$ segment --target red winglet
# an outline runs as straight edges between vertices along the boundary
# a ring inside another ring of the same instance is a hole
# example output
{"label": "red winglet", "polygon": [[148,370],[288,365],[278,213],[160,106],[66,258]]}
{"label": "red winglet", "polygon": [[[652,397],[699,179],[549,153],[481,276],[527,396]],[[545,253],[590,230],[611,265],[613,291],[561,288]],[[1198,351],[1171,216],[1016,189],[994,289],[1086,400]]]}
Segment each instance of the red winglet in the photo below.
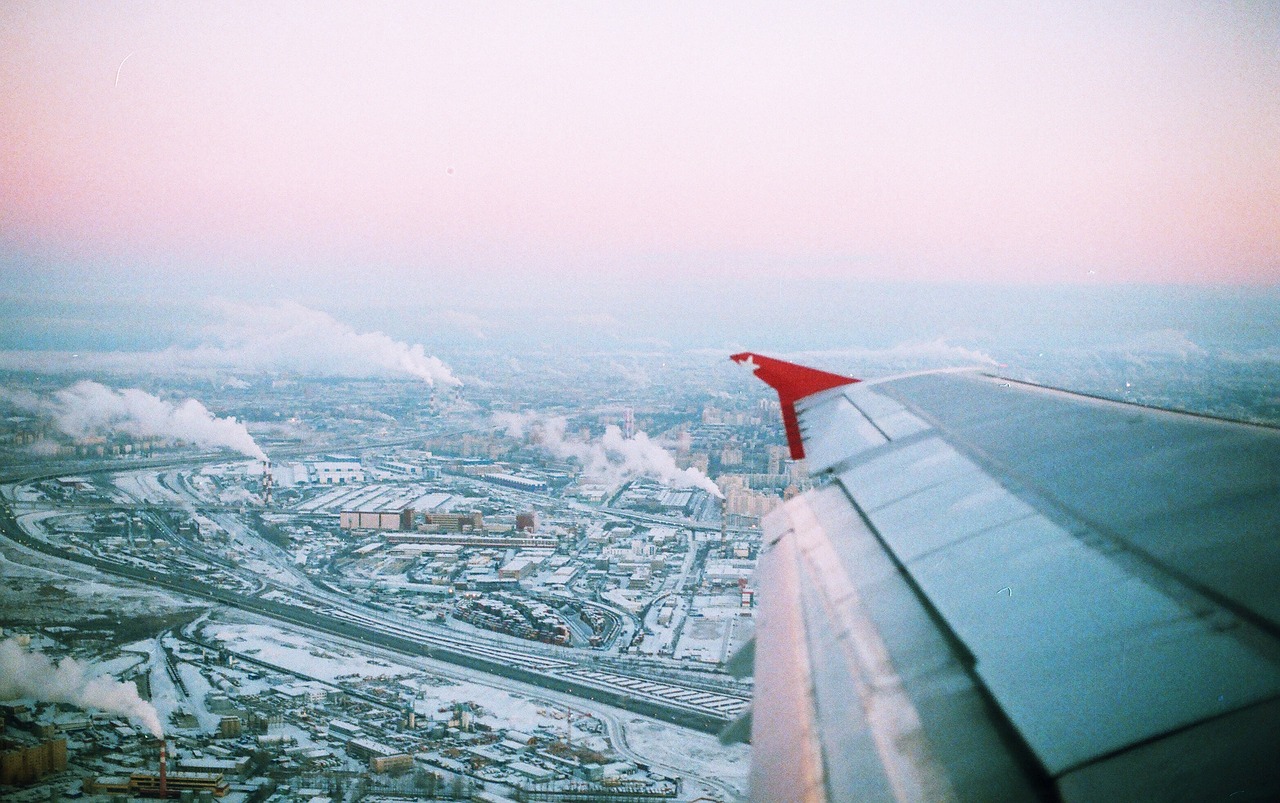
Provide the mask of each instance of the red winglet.
{"label": "red winglet", "polygon": [[781,405],[784,425],[792,459],[804,459],[804,451],[794,405],[796,401],[823,390],[855,383],[860,380],[746,352],[730,356],[734,362],[755,365],[756,376],[777,391]]}

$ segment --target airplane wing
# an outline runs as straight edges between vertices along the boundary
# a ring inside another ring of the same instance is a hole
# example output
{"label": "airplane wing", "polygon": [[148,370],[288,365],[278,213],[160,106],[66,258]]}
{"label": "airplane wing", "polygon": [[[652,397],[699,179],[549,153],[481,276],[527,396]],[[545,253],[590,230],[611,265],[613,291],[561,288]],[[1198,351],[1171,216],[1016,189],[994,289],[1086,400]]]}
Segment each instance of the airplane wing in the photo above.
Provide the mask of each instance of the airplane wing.
{"label": "airplane wing", "polygon": [[804,457],[816,486],[767,516],[756,585],[760,604],[755,641],[748,646],[756,688],[750,719],[753,801],[921,800],[1232,801],[1280,799],[1280,430],[1109,401],[968,371],[930,372],[862,382],[746,353],[734,355],[780,392],[792,453]]}

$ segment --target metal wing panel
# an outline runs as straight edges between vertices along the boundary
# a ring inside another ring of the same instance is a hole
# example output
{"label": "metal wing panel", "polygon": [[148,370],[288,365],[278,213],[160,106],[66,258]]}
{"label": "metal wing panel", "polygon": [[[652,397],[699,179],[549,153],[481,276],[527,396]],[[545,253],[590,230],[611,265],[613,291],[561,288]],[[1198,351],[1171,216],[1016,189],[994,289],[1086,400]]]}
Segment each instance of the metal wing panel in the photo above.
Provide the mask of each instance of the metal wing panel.
{"label": "metal wing panel", "polygon": [[1223,800],[1233,803],[1270,803],[1280,799],[1280,779],[1277,772],[1280,762],[1280,701],[1274,701],[1217,718],[1070,772],[1057,781],[1061,798],[1068,803],[1093,803],[1097,801],[1181,801],[1188,803]]}
{"label": "metal wing panel", "polygon": [[[1025,749],[991,711],[985,697],[876,538],[836,487],[827,487],[794,498],[765,520],[765,543],[773,542],[759,577],[761,627],[757,631],[758,645],[769,644],[777,636],[764,621],[779,622],[785,610],[802,611],[804,660],[792,669],[807,665],[809,674],[792,677],[792,688],[806,691],[812,727],[753,719],[753,801],[794,800],[788,788],[791,763],[779,760],[772,745],[802,743],[810,732],[819,740],[824,799],[834,801],[897,800],[1037,800],[1035,768],[1019,757]],[[785,581],[778,561],[791,563],[798,588]],[[772,693],[760,685],[758,651],[756,706],[766,701]],[[789,654],[793,646],[783,639],[776,647]],[[759,740],[772,730],[774,738],[766,744]]]}
{"label": "metal wing panel", "polygon": [[[813,684],[810,697],[829,795],[832,779],[866,777],[867,728],[886,779],[895,778],[895,752],[886,750],[874,689],[897,688],[894,705],[920,725],[898,730],[888,743],[919,743],[920,749],[906,764],[926,783],[867,793],[867,799],[936,799],[1014,799],[1044,794],[1050,783],[1062,799],[1203,799],[1236,791],[1262,800],[1280,790],[1280,597],[1280,432],[1118,404],[978,375],[951,373],[905,377],[830,390],[798,402],[808,448],[823,456],[812,468],[837,482],[791,501],[781,508],[797,546],[799,599]],[[868,675],[869,654],[886,658],[893,672]],[[831,692],[848,675],[846,696]],[[866,437],[865,419],[884,439]]]}
{"label": "metal wing panel", "polygon": [[853,465],[840,473],[841,482],[857,499],[860,507],[866,511],[875,511],[906,499],[926,489],[962,476],[978,476],[981,472],[977,465],[946,445],[940,438],[928,438],[899,444],[895,442],[894,447]]}
{"label": "metal wing panel", "polygon": [[898,440],[928,429],[930,425],[906,409],[900,402],[877,392],[869,385],[861,387],[854,385],[844,390],[845,397],[861,411],[889,439]]}
{"label": "metal wing panel", "polygon": [[[1101,539],[1090,546],[1081,537],[1088,529],[1077,522],[1075,533],[1054,522],[971,463],[937,438],[903,449],[931,454],[930,460],[903,463],[888,452],[862,456],[838,478],[856,504],[867,487],[860,477],[893,478],[911,493],[865,514],[868,520],[954,634],[973,655],[976,673],[1049,772],[1055,775],[1119,749],[1280,693],[1280,670],[1234,638],[1225,638],[1183,604],[1192,594],[1166,579],[1146,577],[1105,551]],[[953,467],[946,472],[912,470],[921,465]],[[1219,667],[1215,674],[1185,670],[1207,665]],[[1160,585],[1182,595],[1174,600]],[[1229,700],[1219,692],[1231,688]]]}
{"label": "metal wing panel", "polygon": [[809,405],[797,410],[800,428],[806,444],[806,458],[812,471],[821,471],[852,454],[859,453],[883,444],[888,441],[884,434],[842,394],[834,394],[820,403]]}
{"label": "metal wing panel", "polygon": [[1036,510],[1002,487],[988,476],[976,470],[925,488],[904,498],[867,513],[869,520],[891,545],[899,559],[906,562],[984,531],[1033,516]]}
{"label": "metal wing panel", "polygon": [[1260,576],[1280,577],[1280,552],[1275,539],[1280,530],[1280,431],[1086,398],[1072,394],[970,375],[924,375],[876,385],[943,430],[946,437],[999,472],[1013,477],[1077,519],[1091,523],[1175,573],[1242,609],[1280,634],[1280,598],[1273,583],[1258,583]]}
{"label": "metal wing panel", "polygon": [[811,659],[815,723],[821,736],[824,774],[824,791],[829,801],[893,799],[893,790],[878,759],[880,753],[856,682],[851,682],[843,641],[844,634],[836,629],[826,613],[826,605],[817,584],[806,579],[801,585],[800,599],[806,620],[805,635]]}
{"label": "metal wing panel", "polygon": [[933,555],[910,567],[913,576],[975,657],[975,671],[1053,776],[1124,748],[1280,694],[1280,675],[1274,659],[1259,654],[1234,634],[1217,630],[1213,618],[1196,616],[1183,605],[1044,520],[1030,520],[986,533]]}

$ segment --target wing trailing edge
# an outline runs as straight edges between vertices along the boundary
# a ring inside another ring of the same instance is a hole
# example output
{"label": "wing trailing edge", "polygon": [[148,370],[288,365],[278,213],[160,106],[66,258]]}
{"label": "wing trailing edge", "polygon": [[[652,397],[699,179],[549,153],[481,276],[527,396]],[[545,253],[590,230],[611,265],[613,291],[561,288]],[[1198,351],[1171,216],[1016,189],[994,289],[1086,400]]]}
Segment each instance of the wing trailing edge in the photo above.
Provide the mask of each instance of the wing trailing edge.
{"label": "wing trailing edge", "polygon": [[730,357],[736,363],[754,366],[754,374],[778,393],[786,435],[792,459],[799,460],[805,457],[801,433],[795,409],[795,402],[818,392],[859,382],[859,379],[832,373],[748,352],[741,352]]}

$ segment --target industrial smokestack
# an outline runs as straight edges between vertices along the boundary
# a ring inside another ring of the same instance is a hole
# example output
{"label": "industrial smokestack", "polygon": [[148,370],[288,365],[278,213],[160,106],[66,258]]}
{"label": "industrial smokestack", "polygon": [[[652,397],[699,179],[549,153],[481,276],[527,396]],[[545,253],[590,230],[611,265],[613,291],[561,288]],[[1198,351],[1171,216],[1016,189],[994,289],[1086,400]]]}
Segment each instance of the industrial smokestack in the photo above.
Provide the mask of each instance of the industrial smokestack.
{"label": "industrial smokestack", "polygon": [[720,498],[721,518],[721,545],[725,544],[727,541],[727,498],[723,496]]}
{"label": "industrial smokestack", "polygon": [[162,800],[167,798],[167,760],[166,741],[161,738],[159,748],[159,796]]}
{"label": "industrial smokestack", "polygon": [[262,482],[262,503],[264,507],[270,507],[272,496],[272,490],[274,486],[274,480],[271,468],[272,468],[270,460],[264,460],[264,472]]}

